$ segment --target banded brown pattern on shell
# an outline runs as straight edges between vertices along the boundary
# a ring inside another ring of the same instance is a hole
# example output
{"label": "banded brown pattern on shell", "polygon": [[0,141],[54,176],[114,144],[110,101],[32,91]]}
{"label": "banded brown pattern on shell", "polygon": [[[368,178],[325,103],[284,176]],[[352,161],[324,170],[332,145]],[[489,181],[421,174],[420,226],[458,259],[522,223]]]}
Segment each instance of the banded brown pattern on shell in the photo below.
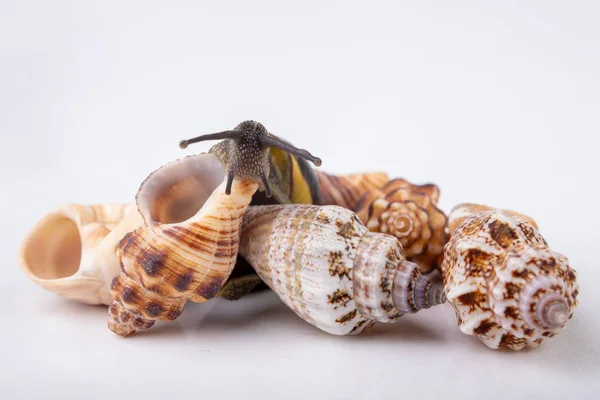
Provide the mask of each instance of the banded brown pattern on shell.
{"label": "banded brown pattern on shell", "polygon": [[389,178],[387,173],[377,172],[344,175],[338,176],[316,171],[319,183],[319,190],[320,200],[322,205],[337,205],[351,210],[355,210],[357,201],[366,191],[383,187],[388,182]]}
{"label": "banded brown pattern on shell", "polygon": [[[110,312],[109,329],[120,335],[127,336],[136,330],[151,327],[154,320],[173,320],[181,314],[186,301],[203,302],[215,296],[229,276],[236,262],[242,216],[250,202],[252,195],[258,188],[258,184],[250,181],[233,181],[231,196],[225,194],[225,181],[214,190],[197,214],[182,223],[154,224],[127,234],[121,242],[118,254],[121,260],[122,272],[113,282],[112,293],[115,300]],[[130,321],[143,321],[140,326],[132,326]]]}
{"label": "banded brown pattern on shell", "polygon": [[457,206],[450,215],[450,224],[453,229],[450,241],[446,246],[442,270],[447,298],[455,309],[459,320],[459,327],[464,333],[477,336],[490,348],[508,347],[513,350],[519,350],[526,346],[538,347],[544,339],[554,337],[565,325],[577,303],[578,288],[575,271],[569,266],[568,259],[563,255],[552,251],[529,218],[509,211],[498,210],[483,206],[466,204]]}
{"label": "banded brown pattern on shell", "polygon": [[439,189],[433,184],[419,185],[414,185],[403,179],[396,179],[391,181],[381,189],[373,189],[366,192],[359,200],[356,205],[356,213],[370,231],[390,234],[398,238],[403,247],[404,254],[407,259],[418,264],[424,274],[440,266],[444,246],[448,240],[446,215],[436,206],[439,198]]}
{"label": "banded brown pattern on shell", "polygon": [[127,336],[139,329],[149,328],[155,320],[172,320],[180,316],[186,301],[202,302],[215,296],[229,276],[236,262],[242,216],[259,184],[248,180],[232,181],[231,196],[225,193],[226,184],[224,168],[216,157],[210,154],[198,154],[172,162],[152,173],[141,186],[136,198],[140,213],[144,219],[146,226],[129,233],[122,238],[117,252],[121,265],[121,274],[112,281],[113,303],[109,309],[109,329],[120,335]]}
{"label": "banded brown pattern on shell", "polygon": [[109,304],[113,301],[110,292],[111,279],[120,272],[116,251],[116,247],[124,234],[142,225],[142,219],[134,204],[100,204],[92,205],[70,204],[61,207],[47,214],[35,225],[22,242],[19,252],[20,266],[29,279],[43,288],[66,298],[89,304]]}
{"label": "banded brown pattern on shell", "polygon": [[[442,291],[432,285],[417,285],[417,279],[429,280],[420,274],[416,265],[406,261],[402,255],[401,247],[396,238],[389,235],[369,232],[352,211],[337,206],[281,205],[277,206],[259,206],[249,208],[243,220],[240,254],[249,261],[258,274],[280,297],[292,310],[309,323],[329,333],[341,335],[360,333],[376,321],[392,322],[404,314],[444,302]],[[426,299],[415,299],[418,294]]]}

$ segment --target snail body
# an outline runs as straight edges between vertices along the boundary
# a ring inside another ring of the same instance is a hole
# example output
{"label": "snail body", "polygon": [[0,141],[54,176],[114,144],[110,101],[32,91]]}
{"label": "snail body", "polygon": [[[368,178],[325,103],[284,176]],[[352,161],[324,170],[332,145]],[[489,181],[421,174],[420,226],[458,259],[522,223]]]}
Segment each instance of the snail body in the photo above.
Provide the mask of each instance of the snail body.
{"label": "snail body", "polygon": [[402,248],[397,239],[389,235],[369,232],[352,211],[336,206],[294,205],[250,206],[243,220],[240,253],[252,266],[265,283],[299,316],[319,329],[335,335],[357,334],[377,322],[393,322],[406,313],[411,313],[444,302],[443,292],[432,284],[429,279],[421,275],[417,265],[407,261],[402,254]]}
{"label": "snail body", "polygon": [[471,204],[463,204],[454,208],[449,217],[450,239],[445,247],[442,268],[445,289],[448,302],[455,308],[461,332],[477,336],[489,347],[495,349],[503,347],[518,351],[526,346],[537,347],[546,339],[556,335],[573,315],[573,310],[577,304],[578,286],[576,280],[576,273],[569,265],[568,259],[563,255],[552,251],[537,229],[537,225],[530,218],[517,213]]}
{"label": "snail body", "polygon": [[110,304],[112,300],[110,289],[111,281],[120,271],[116,250],[121,238],[128,232],[142,225],[142,218],[134,204],[98,204],[94,205],[68,204],[46,214],[30,231],[22,242],[19,253],[20,267],[27,277],[42,288],[66,298],[89,304]]}
{"label": "snail body", "polygon": [[[181,147],[203,140],[225,139],[212,147],[208,153],[192,156],[170,163],[151,174],[141,186],[135,200],[146,225],[125,235],[120,243],[118,253],[122,271],[112,282],[112,295],[114,300],[109,308],[108,328],[120,336],[128,336],[141,329],[149,329],[156,320],[173,321],[180,315],[187,301],[204,302],[218,295],[222,290],[236,263],[242,218],[256,191],[260,188],[270,198],[276,189],[269,180],[271,163],[269,149],[275,147],[309,160],[320,166],[320,160],[304,150],[298,149],[268,133],[262,125],[254,121],[244,121],[233,130],[207,135],[181,142]],[[245,293],[234,284],[231,296]]]}

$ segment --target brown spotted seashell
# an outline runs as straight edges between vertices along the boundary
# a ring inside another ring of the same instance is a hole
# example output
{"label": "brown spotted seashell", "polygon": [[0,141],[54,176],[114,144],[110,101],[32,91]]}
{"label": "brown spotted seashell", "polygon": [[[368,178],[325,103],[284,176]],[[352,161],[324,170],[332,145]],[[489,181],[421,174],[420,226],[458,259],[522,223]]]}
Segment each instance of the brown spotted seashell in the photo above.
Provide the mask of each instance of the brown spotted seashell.
{"label": "brown spotted seashell", "polygon": [[338,335],[357,334],[377,322],[394,322],[405,313],[412,313],[445,302],[442,290],[421,274],[418,266],[404,258],[401,245],[394,236],[369,232],[352,211],[336,206],[294,205],[250,206],[243,220],[240,253],[252,266],[265,283],[298,315],[311,324],[329,333]]}
{"label": "brown spotted seashell", "polygon": [[398,238],[403,247],[404,254],[407,259],[416,263],[420,266],[424,274],[440,266],[444,246],[448,239],[445,214],[436,206],[439,198],[439,189],[434,184],[414,185],[403,179],[396,179],[391,181],[381,189],[372,189],[365,193],[357,203],[355,211],[370,231],[390,234]]}
{"label": "brown spotted seashell", "polygon": [[116,250],[119,242],[126,233],[142,225],[142,218],[134,204],[100,204],[92,205],[70,204],[61,207],[47,214],[35,225],[22,242],[19,253],[20,265],[23,272],[35,283],[43,288],[66,298],[89,304],[110,304],[112,300],[110,289],[111,281],[120,271]]}
{"label": "brown spotted seashell", "polygon": [[471,335],[476,335],[490,348],[506,347],[513,350],[519,350],[526,346],[537,347],[544,340],[555,336],[573,315],[573,310],[577,304],[578,286],[576,282],[576,273],[569,265],[568,259],[563,255],[552,251],[530,218],[517,213],[471,204],[456,206],[449,216],[451,238],[445,248],[442,269],[447,299],[455,309],[462,332]]}
{"label": "brown spotted seashell", "polygon": [[322,205],[337,205],[351,210],[355,210],[357,202],[364,193],[370,190],[383,187],[389,180],[388,174],[381,172],[374,172],[357,174],[341,175],[340,176],[328,174],[317,170],[317,176],[319,184],[319,191],[320,201]]}
{"label": "brown spotted seashell", "polygon": [[[217,295],[229,277],[236,263],[242,218],[259,186],[267,196],[272,195],[268,179],[270,168],[269,148],[274,146],[320,165],[319,159],[269,134],[261,124],[254,121],[244,121],[233,130],[203,136],[180,142],[181,147],[204,140],[226,139],[211,148],[210,153],[192,156],[170,163],[151,174],[141,186],[136,199],[139,210],[144,219],[146,226],[128,234],[122,240],[118,251],[122,272],[112,283],[112,293],[114,300],[109,309],[108,327],[117,334],[127,336],[138,330],[150,328],[156,320],[171,321],[182,313],[186,301],[203,302]],[[235,294],[236,290],[227,292]]]}

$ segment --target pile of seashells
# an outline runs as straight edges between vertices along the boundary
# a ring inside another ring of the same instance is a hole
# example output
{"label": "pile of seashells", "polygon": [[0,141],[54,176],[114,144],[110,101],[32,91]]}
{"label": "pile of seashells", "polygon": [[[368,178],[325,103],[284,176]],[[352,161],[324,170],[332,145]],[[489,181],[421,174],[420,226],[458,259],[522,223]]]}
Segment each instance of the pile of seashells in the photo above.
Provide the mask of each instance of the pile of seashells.
{"label": "pile of seashells", "polygon": [[[300,317],[321,330],[335,335],[357,334],[378,322],[395,322],[403,315],[449,302],[455,310],[461,331],[469,335],[476,335],[490,348],[506,347],[513,350],[539,346],[544,339],[554,337],[573,315],[578,293],[575,274],[566,257],[551,250],[532,219],[519,213],[472,204],[457,205],[447,217],[437,206],[440,191],[434,184],[418,185],[380,173],[333,176],[314,170],[308,161],[319,167],[321,160],[270,133],[259,123],[246,120],[233,129],[180,142],[181,147],[204,140],[222,140],[207,152],[171,162],[149,175],[138,191],[135,204],[67,205],[44,216],[26,237],[20,250],[20,265],[25,274],[38,285],[67,298],[86,303],[109,305],[108,328],[122,337],[153,326],[156,320],[173,321],[181,314],[187,301],[202,302],[218,296],[231,300],[239,299],[264,282]],[[443,283],[435,280],[441,271]]]}

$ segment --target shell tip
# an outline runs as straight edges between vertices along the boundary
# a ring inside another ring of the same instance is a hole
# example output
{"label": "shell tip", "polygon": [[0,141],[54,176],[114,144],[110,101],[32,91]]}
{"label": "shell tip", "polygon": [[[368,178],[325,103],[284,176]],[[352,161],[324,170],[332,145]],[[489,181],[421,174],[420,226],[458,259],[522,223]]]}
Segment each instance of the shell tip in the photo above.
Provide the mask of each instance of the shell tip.
{"label": "shell tip", "polygon": [[568,309],[567,305],[563,302],[554,302],[548,306],[546,313],[547,321],[551,326],[555,327],[559,327],[563,325],[567,322],[569,315]]}

